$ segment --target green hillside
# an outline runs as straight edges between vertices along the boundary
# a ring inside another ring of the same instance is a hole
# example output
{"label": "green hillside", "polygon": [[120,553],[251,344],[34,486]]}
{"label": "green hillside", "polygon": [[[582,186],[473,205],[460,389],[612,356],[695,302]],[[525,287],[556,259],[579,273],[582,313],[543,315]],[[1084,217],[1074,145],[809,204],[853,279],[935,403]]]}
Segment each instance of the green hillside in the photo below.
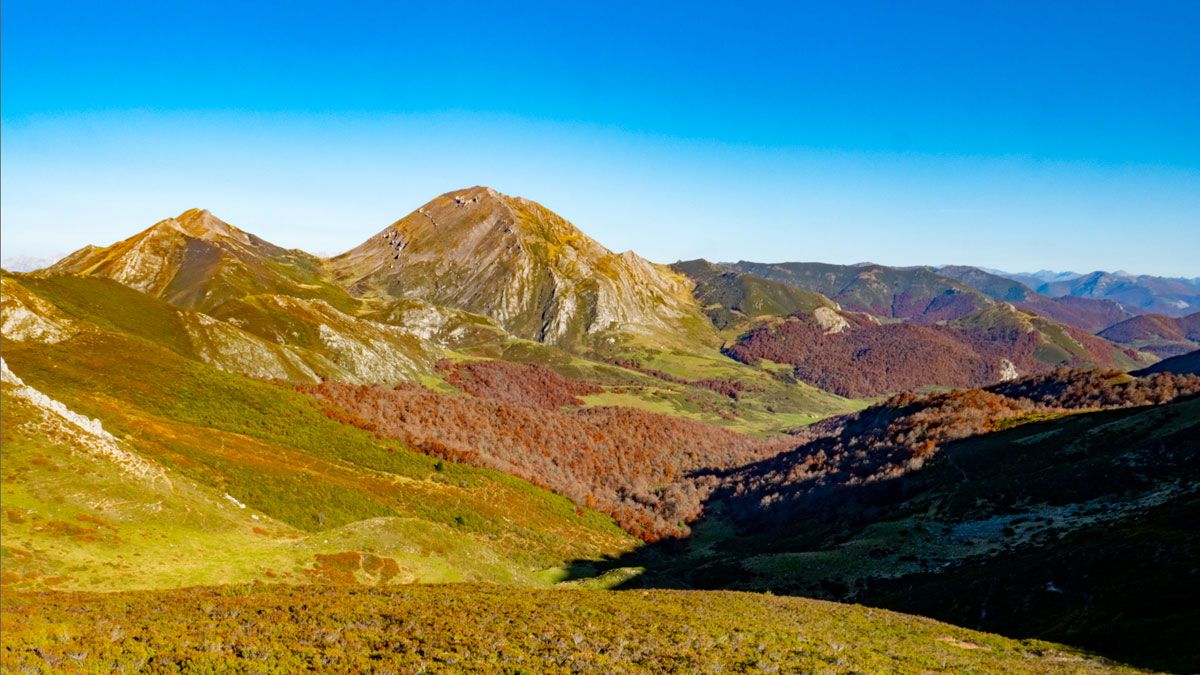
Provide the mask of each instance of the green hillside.
{"label": "green hillside", "polygon": [[1020,282],[1009,278],[990,273],[974,267],[954,265],[948,265],[936,268],[938,274],[958,281],[978,290],[996,300],[1004,302],[1017,303],[1034,299],[1038,296],[1031,289]]}
{"label": "green hillside", "polygon": [[746,273],[731,272],[705,260],[695,260],[674,263],[671,268],[695,281],[694,295],[716,327],[721,330],[735,328],[758,316],[785,316],[799,312],[810,313],[821,307],[833,309],[837,305],[822,295]]}
{"label": "green hillside", "polygon": [[[112,289],[102,280],[81,280],[105,292],[81,296],[74,284],[42,286],[75,333],[57,342],[5,341],[4,427],[4,585],[76,589],[151,588],[278,578],[300,581],[325,575],[319,555],[360,552],[391,560],[392,578],[413,581],[486,580],[513,583],[547,583],[566,561],[623,551],[633,544],[611,521],[550,493],[503,474],[436,461],[326,417],[312,402],[279,386],[218,370],[191,354],[176,310],[145,295],[143,305],[122,304],[123,312],[100,304]],[[90,320],[96,310],[110,317],[103,327]]]}
{"label": "green hillside", "polygon": [[891,267],[873,264],[847,265],[795,262],[771,264],[742,261],[724,266],[731,270],[750,273],[760,277],[824,295],[851,311],[860,311],[887,318],[916,318],[951,297],[959,308],[959,314],[982,308],[993,302],[988,296],[966,284],[942,275],[927,267]]}

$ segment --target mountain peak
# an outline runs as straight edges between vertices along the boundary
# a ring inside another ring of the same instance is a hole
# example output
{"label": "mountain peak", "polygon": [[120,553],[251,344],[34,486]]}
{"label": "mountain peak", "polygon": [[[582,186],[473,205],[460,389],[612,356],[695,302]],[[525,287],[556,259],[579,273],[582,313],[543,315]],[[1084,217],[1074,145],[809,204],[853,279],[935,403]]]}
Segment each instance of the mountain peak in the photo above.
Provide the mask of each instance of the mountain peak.
{"label": "mountain peak", "polygon": [[207,218],[212,217],[211,212],[206,209],[198,208],[191,208],[181,213],[176,219],[181,221],[196,218]]}
{"label": "mountain peak", "polygon": [[168,230],[178,231],[188,237],[203,239],[211,241],[226,238],[235,240],[243,244],[251,244],[251,238],[247,233],[233,226],[218,218],[206,209],[193,208],[182,212],[179,216],[161,221],[150,228],[149,232]]}
{"label": "mountain peak", "polygon": [[482,185],[444,193],[376,234],[356,248],[327,261],[336,281],[356,294],[419,299],[488,316],[519,337],[553,343],[573,343],[599,332],[611,330],[676,334],[707,325],[690,296],[690,285],[668,268],[650,263],[632,253],[616,254],[595,241],[558,214],[530,199],[508,196]]}
{"label": "mountain peak", "polygon": [[106,277],[143,292],[163,298],[177,305],[207,311],[227,300],[258,292],[266,292],[284,288],[311,288],[319,273],[319,260],[301,252],[285,250],[235,227],[218,218],[206,209],[191,208],[174,217],[164,219],[128,238],[106,247],[88,246],[67,256],[50,268],[52,272]]}

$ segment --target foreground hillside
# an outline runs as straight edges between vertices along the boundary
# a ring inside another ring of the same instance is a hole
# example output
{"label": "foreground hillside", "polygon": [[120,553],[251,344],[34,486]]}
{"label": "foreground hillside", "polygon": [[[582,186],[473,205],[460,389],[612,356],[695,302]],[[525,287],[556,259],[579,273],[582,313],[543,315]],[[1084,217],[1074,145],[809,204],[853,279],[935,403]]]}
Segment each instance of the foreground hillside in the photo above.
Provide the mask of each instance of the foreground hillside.
{"label": "foreground hillside", "polygon": [[811,600],[722,592],[605,592],[570,590],[532,591],[483,586],[455,585],[375,589],[262,586],[112,594],[6,593],[2,617],[4,643],[0,667],[9,671],[49,669],[187,671],[333,672],[426,671],[609,673],[616,672],[979,672],[1048,673],[1133,672],[1126,668],[1044,641],[1017,641],[892,612]]}

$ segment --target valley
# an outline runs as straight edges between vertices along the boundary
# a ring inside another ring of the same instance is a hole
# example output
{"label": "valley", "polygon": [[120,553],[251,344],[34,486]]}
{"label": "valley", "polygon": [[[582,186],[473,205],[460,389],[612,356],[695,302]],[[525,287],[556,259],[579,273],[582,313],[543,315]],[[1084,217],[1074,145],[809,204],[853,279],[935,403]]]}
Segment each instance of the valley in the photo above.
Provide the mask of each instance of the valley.
{"label": "valley", "polygon": [[[274,245],[196,208],[107,247],[88,246],[37,272],[2,274],[3,601],[4,667],[170,668],[186,660],[221,667],[356,668],[381,660],[397,667],[453,668],[489,653],[491,669],[691,671],[721,662],[747,669],[1094,671],[1128,667],[1187,671],[1200,655],[1179,647],[1195,624],[1196,468],[1200,393],[1190,316],[1161,316],[1097,293],[1061,293],[976,268],[686,262],[660,265],[630,252],[614,253],[535,201],[474,187],[442,194],[343,254],[321,257]],[[491,618],[484,626],[446,625],[448,603]],[[242,612],[279,617],[269,630],[246,633]],[[112,640],[70,616],[102,612]],[[227,649],[199,647],[231,631],[240,637]],[[408,620],[385,620],[388,606],[406,607]],[[147,625],[145,607],[169,607]]]}

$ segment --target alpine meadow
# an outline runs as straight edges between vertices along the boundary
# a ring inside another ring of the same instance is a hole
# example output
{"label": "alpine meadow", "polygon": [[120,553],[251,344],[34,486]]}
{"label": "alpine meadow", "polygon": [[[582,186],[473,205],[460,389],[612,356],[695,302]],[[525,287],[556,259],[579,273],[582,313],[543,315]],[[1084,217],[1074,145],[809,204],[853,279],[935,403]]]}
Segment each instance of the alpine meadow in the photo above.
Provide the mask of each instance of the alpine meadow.
{"label": "alpine meadow", "polygon": [[14,1],[3,6],[3,264],[0,291],[0,672],[975,673],[1197,672],[1200,668],[1200,254],[1200,13],[1193,3],[780,4],[749,7],[329,3],[93,4]]}

